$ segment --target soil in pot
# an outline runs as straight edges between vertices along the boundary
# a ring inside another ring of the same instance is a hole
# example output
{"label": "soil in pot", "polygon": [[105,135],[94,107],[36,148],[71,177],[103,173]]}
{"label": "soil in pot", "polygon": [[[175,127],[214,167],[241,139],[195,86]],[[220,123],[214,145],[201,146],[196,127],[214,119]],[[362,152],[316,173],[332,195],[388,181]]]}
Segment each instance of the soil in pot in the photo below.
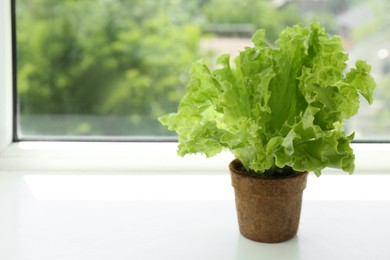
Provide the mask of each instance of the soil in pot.
{"label": "soil in pot", "polygon": [[275,243],[285,241],[294,237],[297,233],[300,219],[303,191],[306,187],[308,172],[297,173],[288,176],[276,177],[255,176],[244,171],[240,161],[237,159],[231,162],[229,166],[232,179],[232,185],[235,191],[235,197],[238,221],[240,233],[247,238],[255,241],[269,243]]}

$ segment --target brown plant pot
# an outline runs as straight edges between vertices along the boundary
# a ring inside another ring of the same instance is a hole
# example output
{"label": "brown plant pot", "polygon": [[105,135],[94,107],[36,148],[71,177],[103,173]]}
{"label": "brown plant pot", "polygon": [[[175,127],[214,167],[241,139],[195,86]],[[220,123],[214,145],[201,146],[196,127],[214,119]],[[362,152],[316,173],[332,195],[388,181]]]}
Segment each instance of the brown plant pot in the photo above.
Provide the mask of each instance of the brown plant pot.
{"label": "brown plant pot", "polygon": [[238,221],[240,233],[247,238],[255,241],[269,243],[275,243],[285,241],[294,237],[298,230],[300,218],[303,191],[306,186],[308,173],[304,172],[288,177],[268,177],[254,176],[240,170],[243,168],[241,163],[237,158],[229,164],[232,180],[232,185],[235,191],[235,197]]}

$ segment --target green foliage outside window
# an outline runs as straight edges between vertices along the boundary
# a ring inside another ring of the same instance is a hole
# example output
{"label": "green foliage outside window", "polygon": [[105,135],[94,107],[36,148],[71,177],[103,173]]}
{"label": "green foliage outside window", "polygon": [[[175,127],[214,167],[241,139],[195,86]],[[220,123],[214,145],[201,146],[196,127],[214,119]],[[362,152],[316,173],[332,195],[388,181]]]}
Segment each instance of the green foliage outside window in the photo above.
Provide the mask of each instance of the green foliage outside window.
{"label": "green foliage outside window", "polygon": [[[164,9],[170,9],[169,3],[163,8],[147,1],[76,1],[34,0],[36,1],[17,1],[17,45],[18,89],[21,115],[116,115],[137,123],[141,117],[148,123],[176,104],[178,99],[182,96],[189,64],[196,58],[200,34],[199,28],[191,23],[184,17],[180,17],[180,13],[174,17],[170,17]],[[106,134],[95,129],[95,134]],[[128,128],[122,132],[129,132]]]}
{"label": "green foliage outside window", "polygon": [[[93,1],[59,0],[16,0],[17,91],[18,95],[20,136],[114,136],[163,136],[172,134],[161,126],[157,120],[159,116],[174,111],[185,92],[191,64],[206,53],[213,53],[201,48],[203,39],[211,37],[220,38],[219,32],[205,29],[231,26],[230,30],[237,28],[264,28],[269,36],[267,40],[273,41],[282,28],[298,23],[307,24],[312,20],[319,20],[329,32],[338,32],[335,15],[337,10],[342,12],[360,4],[363,0],[325,1],[313,1],[314,10],[310,10],[299,1],[285,1],[283,5],[275,5],[279,1],[259,0],[200,0],[196,1],[174,0],[147,1],[143,0],[99,0]],[[240,32],[222,37],[241,37]],[[211,61],[213,57],[205,57]]]}

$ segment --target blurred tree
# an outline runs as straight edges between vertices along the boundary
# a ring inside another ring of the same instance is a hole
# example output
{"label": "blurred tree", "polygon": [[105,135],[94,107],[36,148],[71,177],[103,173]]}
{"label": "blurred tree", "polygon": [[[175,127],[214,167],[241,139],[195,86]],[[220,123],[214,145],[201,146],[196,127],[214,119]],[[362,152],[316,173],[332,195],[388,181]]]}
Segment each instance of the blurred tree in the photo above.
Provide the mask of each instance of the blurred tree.
{"label": "blurred tree", "polygon": [[17,5],[17,50],[18,90],[21,115],[47,114],[102,115],[116,115],[127,116],[136,123],[141,121],[136,118],[143,118],[156,121],[155,125],[143,127],[159,127],[155,118],[169,111],[173,111],[184,92],[188,70],[191,63],[196,59],[200,34],[199,26],[194,24],[187,13],[182,11],[186,9],[194,11],[192,6],[181,0],[148,1],[136,0],[129,1],[117,0],[83,1],[31,0],[18,0]]}

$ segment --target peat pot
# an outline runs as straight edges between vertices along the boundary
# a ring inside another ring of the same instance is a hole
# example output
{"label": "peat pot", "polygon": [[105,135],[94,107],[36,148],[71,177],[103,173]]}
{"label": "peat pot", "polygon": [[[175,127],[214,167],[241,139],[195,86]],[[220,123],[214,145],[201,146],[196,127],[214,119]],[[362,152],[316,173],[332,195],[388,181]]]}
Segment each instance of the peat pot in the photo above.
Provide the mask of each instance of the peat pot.
{"label": "peat pot", "polygon": [[304,190],[306,186],[308,173],[304,172],[285,177],[272,177],[256,176],[250,175],[244,171],[241,163],[238,159],[234,159],[229,165],[232,181],[232,185],[234,188],[238,221],[240,233],[247,238],[258,242],[275,243],[285,241],[294,237],[298,230],[301,210],[303,189]]}

